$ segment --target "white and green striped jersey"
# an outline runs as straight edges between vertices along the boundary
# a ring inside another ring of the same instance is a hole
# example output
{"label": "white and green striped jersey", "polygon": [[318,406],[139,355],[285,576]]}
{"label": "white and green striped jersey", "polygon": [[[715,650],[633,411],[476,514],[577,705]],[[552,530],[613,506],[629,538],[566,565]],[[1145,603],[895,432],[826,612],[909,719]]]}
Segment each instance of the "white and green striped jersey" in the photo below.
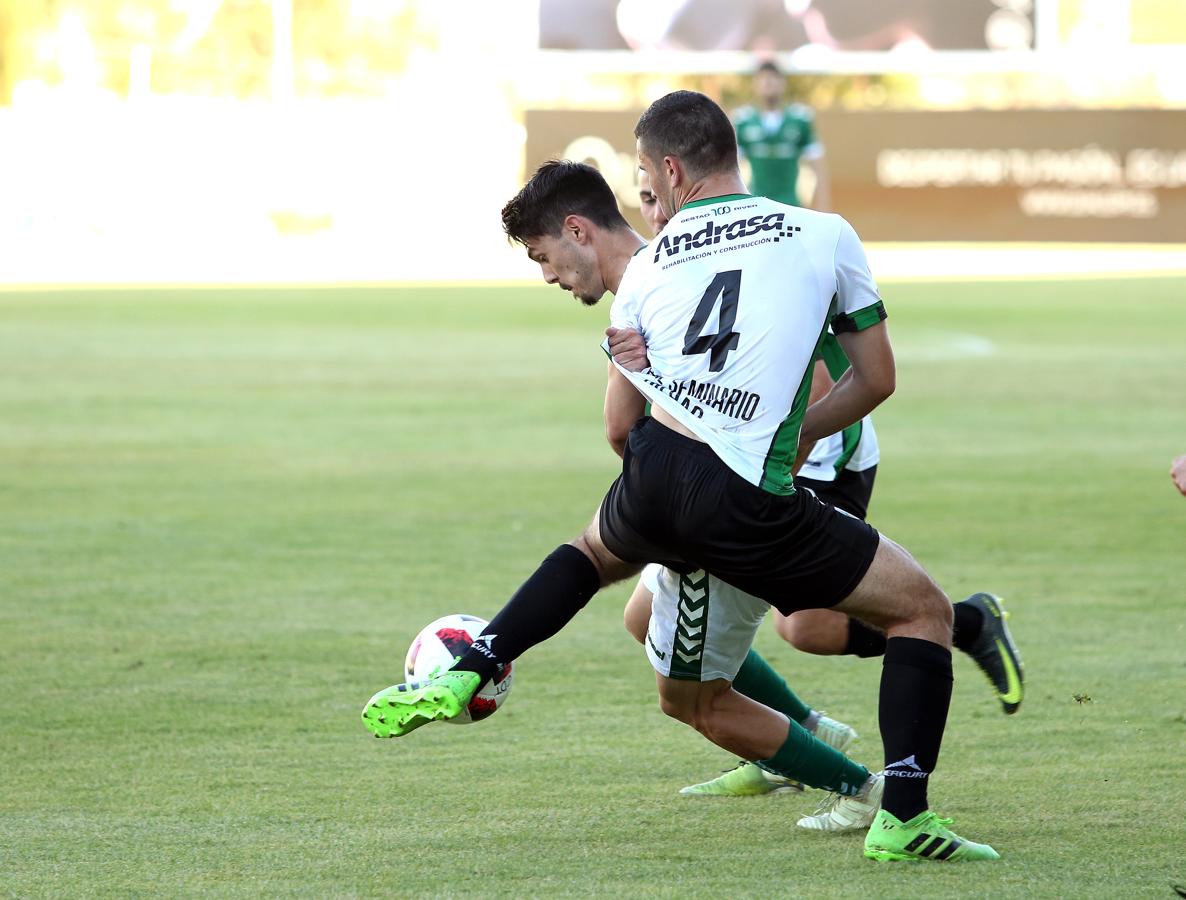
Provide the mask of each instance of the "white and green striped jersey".
{"label": "white and green striped jersey", "polygon": [[640,373],[623,372],[641,392],[700,437],[740,476],[774,494],[792,494],[791,470],[810,389],[810,373],[830,324],[836,333],[867,328],[886,316],[857,234],[842,217],[805,210],[756,196],[728,195],[687,204],[628,265],[611,308],[612,325],[637,329],[646,341],[651,367]]}

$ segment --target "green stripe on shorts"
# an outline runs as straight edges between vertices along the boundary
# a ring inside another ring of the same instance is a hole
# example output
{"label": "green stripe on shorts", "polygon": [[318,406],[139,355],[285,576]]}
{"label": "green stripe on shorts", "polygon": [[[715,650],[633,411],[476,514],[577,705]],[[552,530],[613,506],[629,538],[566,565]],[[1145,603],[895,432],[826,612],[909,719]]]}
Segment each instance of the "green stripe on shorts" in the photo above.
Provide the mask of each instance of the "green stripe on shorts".
{"label": "green stripe on shorts", "polygon": [[709,576],[704,571],[691,576],[681,575],[679,581],[679,603],[677,611],[677,625],[673,648],[669,677],[684,680],[701,680],[702,661],[708,622],[708,611],[710,599]]}

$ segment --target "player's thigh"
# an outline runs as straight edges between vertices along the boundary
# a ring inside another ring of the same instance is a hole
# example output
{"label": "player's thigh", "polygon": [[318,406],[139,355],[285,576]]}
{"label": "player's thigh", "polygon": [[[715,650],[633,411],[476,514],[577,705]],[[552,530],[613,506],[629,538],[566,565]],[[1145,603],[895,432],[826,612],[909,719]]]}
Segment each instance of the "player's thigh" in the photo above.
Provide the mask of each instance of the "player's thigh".
{"label": "player's thigh", "polygon": [[644,643],[649,623],[654,593],[654,586],[657,582],[658,572],[662,567],[652,563],[644,569],[624,609],[623,617],[626,630],[640,643]]}
{"label": "player's thigh", "polygon": [[890,632],[910,624],[926,620],[941,629],[945,625],[949,636],[952,616],[949,599],[918,562],[902,547],[882,534],[877,550],[863,578],[845,599],[833,607],[835,611],[850,615]]}
{"label": "player's thigh", "polygon": [[769,608],[767,603],[744,593],[702,571],[682,575],[668,568],[662,568],[656,581],[645,645],[648,658],[657,672],[665,678],[696,683],[718,680],[732,682],[750,650],[755,635]]}

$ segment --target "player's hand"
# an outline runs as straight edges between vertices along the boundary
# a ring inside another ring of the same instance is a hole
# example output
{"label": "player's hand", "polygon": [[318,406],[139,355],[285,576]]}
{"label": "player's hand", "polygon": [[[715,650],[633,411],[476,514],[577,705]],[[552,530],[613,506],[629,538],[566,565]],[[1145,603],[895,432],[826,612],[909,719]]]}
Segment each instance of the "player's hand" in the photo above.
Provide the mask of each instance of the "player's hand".
{"label": "player's hand", "polygon": [[1186,455],[1182,455],[1174,460],[1171,466],[1170,474],[1175,485],[1182,494],[1186,496]]}
{"label": "player's hand", "polygon": [[645,343],[641,335],[633,329],[628,328],[622,329],[612,327],[605,329],[611,354],[615,362],[628,371],[637,372],[647,369],[650,364],[647,355]]}

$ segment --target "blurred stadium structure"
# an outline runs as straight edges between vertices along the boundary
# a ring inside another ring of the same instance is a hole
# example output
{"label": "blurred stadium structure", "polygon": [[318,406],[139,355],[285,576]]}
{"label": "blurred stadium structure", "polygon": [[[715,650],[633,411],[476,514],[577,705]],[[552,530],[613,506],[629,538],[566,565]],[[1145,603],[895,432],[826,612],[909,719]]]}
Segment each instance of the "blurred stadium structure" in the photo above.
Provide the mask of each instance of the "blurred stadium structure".
{"label": "blurred stadium structure", "polygon": [[[794,73],[791,90],[817,110],[834,180],[834,205],[874,242],[878,274],[967,274],[1002,271],[1000,248],[903,245],[903,241],[1054,242],[1011,251],[1008,265],[1019,270],[1186,270],[1186,0],[790,0],[523,0],[506,4],[443,0],[0,0],[0,283],[372,281],[530,277],[530,266],[502,240],[497,213],[531,166],[554,154],[592,159],[604,170],[627,207],[637,202],[629,126],[648,101],[677,86],[704,90],[728,106],[744,101],[755,59],[773,58]],[[1114,253],[1076,251],[1071,242],[1124,242]]]}

